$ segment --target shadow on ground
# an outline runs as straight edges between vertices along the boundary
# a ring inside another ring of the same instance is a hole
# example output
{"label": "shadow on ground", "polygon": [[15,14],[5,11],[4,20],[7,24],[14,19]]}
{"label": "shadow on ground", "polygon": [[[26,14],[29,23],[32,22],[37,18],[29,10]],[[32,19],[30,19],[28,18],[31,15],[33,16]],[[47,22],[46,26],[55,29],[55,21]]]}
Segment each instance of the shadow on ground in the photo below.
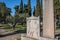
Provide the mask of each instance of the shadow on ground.
{"label": "shadow on ground", "polygon": [[4,34],[0,34],[0,38],[3,37],[9,36],[17,34],[21,33],[19,34],[24,33],[26,33],[26,30],[18,30],[16,31],[15,31],[11,33]]}

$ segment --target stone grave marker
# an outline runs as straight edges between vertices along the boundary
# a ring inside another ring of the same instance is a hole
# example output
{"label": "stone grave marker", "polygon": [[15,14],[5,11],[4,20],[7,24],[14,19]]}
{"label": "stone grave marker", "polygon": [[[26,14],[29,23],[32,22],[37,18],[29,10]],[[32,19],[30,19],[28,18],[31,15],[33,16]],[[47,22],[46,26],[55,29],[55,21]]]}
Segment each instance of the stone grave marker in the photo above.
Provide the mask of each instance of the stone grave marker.
{"label": "stone grave marker", "polygon": [[36,38],[40,37],[40,21],[39,17],[35,17],[33,16],[28,18],[27,19],[27,36],[31,37]]}

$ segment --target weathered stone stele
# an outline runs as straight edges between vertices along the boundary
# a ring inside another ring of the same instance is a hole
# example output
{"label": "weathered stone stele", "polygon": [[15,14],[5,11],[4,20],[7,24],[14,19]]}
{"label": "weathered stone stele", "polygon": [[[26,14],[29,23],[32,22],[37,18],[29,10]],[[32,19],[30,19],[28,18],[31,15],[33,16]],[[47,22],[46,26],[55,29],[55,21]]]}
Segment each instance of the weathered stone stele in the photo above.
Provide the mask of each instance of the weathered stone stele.
{"label": "weathered stone stele", "polygon": [[40,37],[40,22],[39,17],[35,17],[33,16],[28,18],[27,19],[27,36],[34,38],[36,38]]}
{"label": "weathered stone stele", "polygon": [[53,0],[44,0],[44,4],[43,8],[44,6],[43,11],[43,36],[46,37],[50,38],[54,38],[54,17],[53,4]]}

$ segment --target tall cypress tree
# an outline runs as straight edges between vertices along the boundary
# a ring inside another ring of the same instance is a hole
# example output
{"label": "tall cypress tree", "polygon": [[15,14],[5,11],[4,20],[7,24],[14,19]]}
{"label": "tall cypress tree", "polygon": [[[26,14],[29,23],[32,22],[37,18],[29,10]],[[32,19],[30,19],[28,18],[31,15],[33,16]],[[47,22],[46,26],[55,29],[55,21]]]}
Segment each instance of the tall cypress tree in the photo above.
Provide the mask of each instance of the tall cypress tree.
{"label": "tall cypress tree", "polygon": [[40,0],[36,0],[36,7],[35,16],[40,16]]}
{"label": "tall cypress tree", "polygon": [[35,17],[35,5],[34,8],[33,14]]}
{"label": "tall cypress tree", "polygon": [[23,1],[21,0],[20,3],[20,13],[23,13]]}
{"label": "tall cypress tree", "polygon": [[28,11],[30,17],[31,15],[31,4],[30,0],[28,0]]}
{"label": "tall cypress tree", "polygon": [[36,4],[38,5],[35,6],[39,6],[40,4],[40,0],[36,0]]}

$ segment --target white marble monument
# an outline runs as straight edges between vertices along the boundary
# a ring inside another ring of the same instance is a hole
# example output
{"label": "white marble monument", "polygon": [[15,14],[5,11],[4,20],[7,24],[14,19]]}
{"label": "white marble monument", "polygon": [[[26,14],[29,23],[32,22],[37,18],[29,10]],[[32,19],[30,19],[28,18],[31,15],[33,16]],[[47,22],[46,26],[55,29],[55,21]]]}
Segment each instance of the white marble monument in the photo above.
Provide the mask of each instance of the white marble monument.
{"label": "white marble monument", "polygon": [[32,16],[28,18],[27,19],[27,36],[34,38],[36,38],[40,37],[40,21],[39,17],[36,17]]}

